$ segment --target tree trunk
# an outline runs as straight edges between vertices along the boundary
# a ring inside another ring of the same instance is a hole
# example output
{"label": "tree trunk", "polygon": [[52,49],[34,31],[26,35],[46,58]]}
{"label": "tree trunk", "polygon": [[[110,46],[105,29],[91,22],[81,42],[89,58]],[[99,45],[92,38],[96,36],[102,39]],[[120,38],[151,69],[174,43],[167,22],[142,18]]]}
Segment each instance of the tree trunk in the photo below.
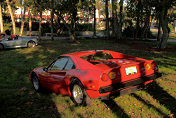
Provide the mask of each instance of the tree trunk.
{"label": "tree trunk", "polygon": [[117,41],[118,29],[119,26],[118,25],[117,10],[117,0],[112,0],[112,37],[115,38],[116,42]]}
{"label": "tree trunk", "polygon": [[28,11],[29,23],[29,28],[30,36],[32,36],[32,20],[31,11],[29,7],[28,6]]}
{"label": "tree trunk", "polygon": [[54,38],[53,34],[54,30],[53,31],[54,27],[53,23],[54,15],[54,4],[53,0],[52,0],[51,7],[52,8],[51,11],[51,40],[54,40]]}
{"label": "tree trunk", "polygon": [[70,36],[72,41],[75,42],[76,38],[75,32],[76,26],[76,19],[75,21],[76,17],[75,12],[73,15],[72,24],[71,22],[72,26],[71,35]]}
{"label": "tree trunk", "polygon": [[66,22],[62,16],[58,13],[56,13],[60,20],[64,22],[63,23],[67,29],[68,29],[70,34],[71,34],[71,30],[72,30]]}
{"label": "tree trunk", "polygon": [[159,15],[158,22],[158,28],[157,41],[159,42],[161,39],[161,15]]}
{"label": "tree trunk", "polygon": [[101,14],[101,10],[99,8],[98,10],[98,22],[102,21],[100,19]]}
{"label": "tree trunk", "polygon": [[116,4],[116,0],[112,0],[112,38],[116,37],[115,36],[115,21],[117,20],[115,16],[115,14],[117,9]]}
{"label": "tree trunk", "polygon": [[57,17],[56,23],[57,35],[60,35],[62,31],[61,26],[60,20],[61,21],[59,17]]}
{"label": "tree trunk", "polygon": [[16,30],[15,21],[13,14],[13,12],[11,6],[9,2],[9,0],[6,0],[8,6],[9,12],[11,16],[12,23],[13,27],[13,34],[16,34]]}
{"label": "tree trunk", "polygon": [[138,34],[139,28],[140,27],[139,24],[139,16],[137,16],[136,26],[135,31],[134,39],[136,40],[138,38]]}
{"label": "tree trunk", "polygon": [[161,12],[161,24],[163,32],[162,38],[159,44],[159,48],[162,49],[166,48],[166,46],[168,38],[168,33],[169,35],[168,30],[168,23],[167,14],[168,10],[166,7],[165,9],[163,8]]}
{"label": "tree trunk", "polygon": [[135,32],[134,37],[135,40],[140,37],[138,37],[139,32],[138,34],[140,26],[140,21],[141,15],[140,17],[141,13],[141,7],[142,5],[141,0],[138,0],[137,7],[136,5],[137,9],[137,18],[135,30],[134,34]]}
{"label": "tree trunk", "polygon": [[108,0],[105,0],[105,7],[106,21],[106,34],[107,38],[110,38],[109,25],[109,20],[108,7]]}
{"label": "tree trunk", "polygon": [[[74,9],[72,13],[72,18],[71,23],[72,27],[71,34],[70,36],[72,41],[75,42],[76,40],[75,29],[76,31],[76,19],[77,11],[76,7],[74,7]],[[75,2],[74,4],[73,2],[74,6],[75,6],[76,6]]]}
{"label": "tree trunk", "polygon": [[94,25],[93,32],[94,30],[93,37],[97,36],[96,35],[96,5],[95,4],[96,4],[95,0],[94,0],[94,9],[93,7],[94,11]]}
{"label": "tree trunk", "polygon": [[144,38],[147,38],[147,36],[149,28],[150,24],[149,26],[150,22],[150,18],[151,10],[148,10],[145,16],[145,19],[144,24],[145,22],[143,29],[141,37],[142,41]]}
{"label": "tree trunk", "polygon": [[26,10],[24,6],[24,11],[22,13],[22,5],[21,7],[21,23],[20,36],[24,35],[23,34],[24,26],[25,12]]}
{"label": "tree trunk", "polygon": [[176,20],[174,20],[174,32],[176,35]]}
{"label": "tree trunk", "polygon": [[39,41],[41,41],[42,29],[42,11],[40,11],[40,15],[39,26],[39,38],[38,36]]}
{"label": "tree trunk", "polygon": [[[61,15],[60,13],[57,12],[55,12],[59,18],[59,19],[63,21],[63,23],[68,30],[71,38],[71,40],[75,42],[75,36],[74,33],[72,32],[73,31],[73,28],[70,28],[69,26]],[[78,13],[76,12],[76,13]],[[76,10],[75,10],[76,11]],[[76,16],[75,17],[76,17]]]}
{"label": "tree trunk", "polygon": [[123,11],[123,0],[120,0],[120,6],[119,19],[118,27],[117,27],[118,29],[117,32],[118,30],[117,35],[117,40],[120,40],[122,36],[122,25]]}
{"label": "tree trunk", "polygon": [[0,5],[0,22],[1,30],[1,34],[3,31],[3,23],[2,12],[1,3]]}

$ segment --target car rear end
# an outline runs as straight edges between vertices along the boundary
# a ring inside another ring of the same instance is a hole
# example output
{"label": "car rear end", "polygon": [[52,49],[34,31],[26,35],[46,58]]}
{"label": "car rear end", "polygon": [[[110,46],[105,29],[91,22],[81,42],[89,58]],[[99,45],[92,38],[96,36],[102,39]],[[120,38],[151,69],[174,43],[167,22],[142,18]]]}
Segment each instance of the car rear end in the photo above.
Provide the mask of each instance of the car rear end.
{"label": "car rear end", "polygon": [[109,61],[117,64],[117,66],[110,69],[104,71],[101,76],[101,81],[99,81],[100,86],[99,89],[99,94],[100,98],[104,98],[111,96],[117,96],[133,92],[143,87],[147,84],[151,82],[159,77],[161,77],[161,73],[158,72],[158,67],[156,63],[152,60],[148,60],[137,58],[129,59],[113,59]]}

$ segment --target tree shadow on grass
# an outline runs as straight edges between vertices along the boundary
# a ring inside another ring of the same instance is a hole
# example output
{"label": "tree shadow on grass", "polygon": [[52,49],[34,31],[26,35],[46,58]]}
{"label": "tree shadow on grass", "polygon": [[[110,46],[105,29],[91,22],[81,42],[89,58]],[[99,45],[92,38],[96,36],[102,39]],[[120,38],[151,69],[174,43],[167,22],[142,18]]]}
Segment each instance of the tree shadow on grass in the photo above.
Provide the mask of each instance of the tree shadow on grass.
{"label": "tree shadow on grass", "polygon": [[129,118],[129,117],[125,112],[113,99],[108,99],[110,100],[102,100],[103,104],[104,102],[107,108],[108,107],[111,111],[112,109],[112,111],[117,117],[124,118]]}
{"label": "tree shadow on grass", "polygon": [[[42,51],[36,50],[34,49],[38,48],[36,47],[30,51],[32,49],[17,49],[19,50],[14,49],[4,50],[1,52],[2,56],[0,58],[1,67],[0,68],[0,81],[1,79],[0,88],[0,96],[1,94],[0,101],[1,106],[0,109],[1,112],[0,115],[1,118],[14,117],[20,117],[29,118],[36,117],[40,118],[40,117],[44,118],[44,117],[48,118],[52,117],[57,118],[61,117],[60,113],[59,113],[55,104],[53,101],[51,96],[45,91],[45,93],[37,93],[32,89],[32,85],[29,80],[28,76],[31,70],[40,65],[41,61],[43,61],[43,66],[47,60],[48,53],[50,55],[55,55],[50,52],[44,48],[42,48]],[[42,56],[46,58],[42,58],[39,54],[40,54],[40,51]]]}
{"label": "tree shadow on grass", "polygon": [[146,90],[144,90],[148,93],[162,105],[164,105],[169,111],[170,109],[171,115],[172,113],[175,117],[176,115],[176,99],[172,96],[166,91],[155,82],[154,82],[150,84],[152,85],[151,86],[147,86]]}
{"label": "tree shadow on grass", "polygon": [[0,98],[1,103],[0,112],[1,110],[0,117],[3,118],[11,117],[18,118],[16,117],[23,118],[21,117],[28,118],[34,118],[39,117],[37,118],[52,117],[57,118],[61,117],[61,116],[56,107],[56,106],[52,100],[52,98],[48,95],[40,93],[37,93],[32,90],[29,88],[26,88],[22,89],[15,89],[17,90],[10,89],[3,91],[0,90],[0,94],[2,95]]}
{"label": "tree shadow on grass", "polygon": [[164,116],[162,117],[168,117],[168,115],[164,113],[159,109],[157,108],[153,105],[147,102],[139,96],[137,94],[133,93],[131,95],[136,98],[136,99],[140,101],[146,105],[150,108],[152,108],[156,110],[156,111],[162,115]]}

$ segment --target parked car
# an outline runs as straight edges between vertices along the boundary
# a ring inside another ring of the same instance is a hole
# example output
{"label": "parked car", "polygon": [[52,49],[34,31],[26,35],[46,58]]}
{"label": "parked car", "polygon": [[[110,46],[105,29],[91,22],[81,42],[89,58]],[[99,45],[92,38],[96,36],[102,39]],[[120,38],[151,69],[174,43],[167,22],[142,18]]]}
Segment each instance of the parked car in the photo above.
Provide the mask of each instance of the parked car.
{"label": "parked car", "polygon": [[87,105],[93,99],[97,98],[104,99],[108,99],[111,97],[118,96],[132,92],[133,92],[141,88],[147,84],[155,80],[156,78],[161,77],[161,73],[159,73],[158,68],[156,62],[152,60],[148,60],[136,57],[130,56],[120,53],[112,51],[104,50],[93,50],[89,51],[85,51],[72,53],[68,54],[64,54],[60,56],[50,64],[46,67],[40,67],[35,69],[31,72],[29,76],[33,85],[33,88],[37,91],[44,90],[48,89],[56,93],[70,96],[73,101],[76,105]]}
{"label": "parked car", "polygon": [[31,48],[36,46],[37,44],[38,46],[38,41],[36,37],[22,37],[17,35],[13,35],[9,36],[10,35],[6,36],[0,40],[0,49],[12,48],[27,47]]}

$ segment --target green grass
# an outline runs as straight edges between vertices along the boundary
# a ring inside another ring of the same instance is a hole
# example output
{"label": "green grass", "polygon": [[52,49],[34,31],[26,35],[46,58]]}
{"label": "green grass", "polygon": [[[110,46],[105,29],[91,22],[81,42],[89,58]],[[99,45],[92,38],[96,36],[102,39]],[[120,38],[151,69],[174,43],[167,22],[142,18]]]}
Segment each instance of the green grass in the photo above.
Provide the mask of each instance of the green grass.
{"label": "green grass", "polygon": [[[72,44],[67,41],[63,40],[51,41],[47,40],[41,42],[39,46],[30,49],[28,48],[15,49],[0,51],[0,106],[0,117],[3,118],[11,117],[26,118],[39,118],[37,117],[46,118],[56,118],[60,117],[67,118],[75,118],[79,117],[92,118],[106,118],[113,117],[111,118],[133,117],[137,118],[160,117],[172,117],[176,116],[176,72],[176,54],[174,49],[173,49],[176,45],[176,43],[168,43],[169,48],[163,51],[158,51],[150,47],[155,46],[156,42],[132,41],[126,41],[119,43],[115,43],[111,41],[105,40],[80,40],[80,44]],[[116,51],[130,55],[148,59],[154,59],[159,65],[160,72],[162,72],[163,76],[150,85],[145,89],[141,91],[138,91],[132,94],[121,96],[109,101],[101,101],[97,99],[93,101],[92,105],[88,107],[75,106],[68,96],[64,96],[51,93],[37,93],[33,90],[31,82],[29,80],[28,76],[31,70],[36,67],[48,65],[53,59],[57,57],[61,54],[78,51],[87,50],[91,50],[93,49],[106,49]]]}

